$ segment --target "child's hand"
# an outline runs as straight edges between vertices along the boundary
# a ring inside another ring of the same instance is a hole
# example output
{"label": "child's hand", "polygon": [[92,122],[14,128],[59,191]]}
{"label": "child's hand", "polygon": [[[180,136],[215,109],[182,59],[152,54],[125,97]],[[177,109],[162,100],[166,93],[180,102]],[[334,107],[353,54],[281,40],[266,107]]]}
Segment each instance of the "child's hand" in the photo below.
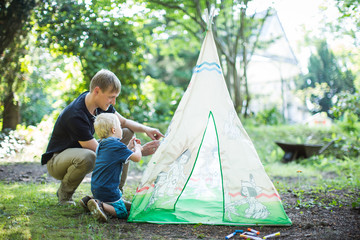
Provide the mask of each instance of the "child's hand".
{"label": "child's hand", "polygon": [[135,145],[134,143],[135,137],[134,137],[128,142],[130,143],[126,146],[131,150],[133,150]]}
{"label": "child's hand", "polygon": [[135,151],[135,147],[138,145],[140,145],[140,146],[142,150],[141,143],[140,139],[138,139],[134,137],[133,137],[130,141],[128,145],[128,148],[133,151]]}
{"label": "child's hand", "polygon": [[143,148],[141,145],[141,141],[138,139],[134,139],[133,144],[134,142],[134,150],[139,149],[141,152]]}

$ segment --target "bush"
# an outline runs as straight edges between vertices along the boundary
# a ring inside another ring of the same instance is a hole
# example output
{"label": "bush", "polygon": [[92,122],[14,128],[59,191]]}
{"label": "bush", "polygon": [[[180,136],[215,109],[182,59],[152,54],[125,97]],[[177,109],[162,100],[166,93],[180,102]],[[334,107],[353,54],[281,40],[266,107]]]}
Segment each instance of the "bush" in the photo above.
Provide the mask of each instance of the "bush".
{"label": "bush", "polygon": [[150,101],[149,105],[151,110],[149,116],[148,122],[162,122],[169,123],[171,120],[175,112],[183,93],[182,89],[169,85],[165,84],[165,83],[150,77],[147,77],[141,87],[143,93]]}
{"label": "bush", "polygon": [[275,125],[282,124],[284,123],[284,119],[282,115],[279,110],[275,107],[272,107],[274,108],[264,110],[259,112],[255,115],[255,121],[257,125]]}
{"label": "bush", "polygon": [[0,132],[0,159],[2,159],[7,157],[14,156],[18,153],[22,151],[25,145],[30,143],[32,139],[26,139],[27,133],[28,131],[32,131],[30,127],[28,130],[24,129],[18,130],[13,130]]}
{"label": "bush", "polygon": [[338,100],[332,109],[331,109],[333,114],[336,118],[337,119],[342,120],[344,119],[346,114],[351,113],[356,116],[354,119],[360,119],[360,92],[357,91],[356,93],[352,94],[347,93],[343,93],[338,96]]}

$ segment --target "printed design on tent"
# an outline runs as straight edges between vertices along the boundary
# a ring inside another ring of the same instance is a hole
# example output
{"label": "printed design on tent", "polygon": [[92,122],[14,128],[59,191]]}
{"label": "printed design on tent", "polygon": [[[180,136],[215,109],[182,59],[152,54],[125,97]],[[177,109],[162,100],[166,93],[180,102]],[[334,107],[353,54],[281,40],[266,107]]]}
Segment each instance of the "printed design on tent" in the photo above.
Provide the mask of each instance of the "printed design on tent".
{"label": "printed design on tent", "polygon": [[222,180],[221,163],[219,152],[219,142],[215,119],[212,112],[210,111],[207,124],[204,132],[192,170],[182,192],[179,196],[175,207],[177,210],[181,210],[185,212],[190,212],[194,216],[199,216],[203,223],[204,222],[212,223],[224,218],[223,184]]}
{"label": "printed design on tent", "polygon": [[205,70],[206,71],[214,71],[218,73],[218,74],[222,74],[222,72],[220,66],[215,62],[209,62],[205,61],[200,64],[195,66],[194,70],[193,68],[193,73],[199,73]]}
{"label": "printed design on tent", "polygon": [[224,123],[224,135],[231,139],[235,140],[241,138],[241,133],[240,128],[241,127],[236,124],[237,115],[235,111],[236,110],[233,110],[229,111],[227,119]]}
{"label": "printed design on tent", "polygon": [[212,201],[215,199],[221,202],[223,198],[222,187],[222,178],[220,170],[220,162],[218,140],[216,129],[215,121],[212,112],[210,112],[207,126],[204,133],[203,139],[199,148],[198,156],[196,158],[192,172],[191,172],[189,180],[185,186],[185,190],[181,193],[181,198],[192,198]]}
{"label": "printed design on tent", "polygon": [[[237,216],[243,215],[245,218],[262,219],[266,219],[270,213],[266,206],[258,200],[258,196],[261,196],[261,192],[263,191],[263,188],[256,185],[255,180],[251,173],[249,176],[250,181],[242,180],[241,183],[241,190],[240,195],[244,197],[243,199],[231,202],[231,201],[226,202],[225,211],[227,216],[230,221],[232,221],[231,213]],[[246,208],[243,214],[239,214],[237,210],[237,206],[240,206],[245,204]],[[236,197],[238,194],[227,193],[226,196],[231,197]]]}
{"label": "printed design on tent", "polygon": [[[222,218],[223,206],[222,178],[220,170],[219,148],[215,124],[212,113],[210,111],[207,127],[206,127],[202,141],[199,147],[198,153],[191,172],[189,176],[185,176],[184,168],[191,156],[191,154],[189,150],[184,151],[170,166],[167,172],[162,171],[158,175],[153,185],[153,190],[144,211],[147,211],[151,209],[174,209],[179,206],[195,213],[197,209],[188,208],[184,202],[193,202],[197,200],[203,204],[217,202],[217,207],[220,214],[217,216]],[[210,206],[213,210],[213,205]],[[181,185],[183,183],[183,188]]]}
{"label": "printed design on tent", "polygon": [[185,182],[186,178],[184,171],[184,165],[187,163],[191,156],[190,150],[185,150],[170,166],[169,171],[165,172],[164,171],[160,172],[155,181],[154,185],[154,189],[150,198],[149,202],[143,211],[145,211],[152,207],[160,199],[169,199],[166,201],[161,203],[162,206],[165,206],[171,204],[171,202],[174,202],[174,194],[177,199],[178,194],[183,190],[179,186],[179,182]]}

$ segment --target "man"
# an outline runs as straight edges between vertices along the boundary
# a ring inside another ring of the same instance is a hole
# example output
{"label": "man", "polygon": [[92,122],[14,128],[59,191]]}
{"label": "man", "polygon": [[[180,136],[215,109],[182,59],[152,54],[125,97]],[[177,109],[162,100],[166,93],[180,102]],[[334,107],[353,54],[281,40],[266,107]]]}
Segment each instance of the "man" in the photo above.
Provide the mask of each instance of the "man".
{"label": "man", "polygon": [[[153,141],[148,143],[143,146],[142,155],[145,156],[153,154],[159,146],[159,139],[164,136],[158,129],[152,128],[125,118],[118,113],[113,106],[121,90],[121,83],[114,73],[108,70],[102,69],[92,79],[90,85],[90,92],[84,92],[61,112],[56,122],[46,151],[42,156],[41,162],[44,166],[46,163],[49,174],[62,182],[57,192],[58,199],[60,204],[75,204],[72,199],[73,194],[86,175],[92,171],[95,165],[96,154],[95,154],[98,143],[93,136],[94,132],[94,124],[95,116],[101,113],[106,112],[115,114],[120,120],[123,131],[123,137],[122,142],[127,145],[135,132],[145,132]],[[119,188],[122,190],[127,176],[128,164],[124,166]]]}

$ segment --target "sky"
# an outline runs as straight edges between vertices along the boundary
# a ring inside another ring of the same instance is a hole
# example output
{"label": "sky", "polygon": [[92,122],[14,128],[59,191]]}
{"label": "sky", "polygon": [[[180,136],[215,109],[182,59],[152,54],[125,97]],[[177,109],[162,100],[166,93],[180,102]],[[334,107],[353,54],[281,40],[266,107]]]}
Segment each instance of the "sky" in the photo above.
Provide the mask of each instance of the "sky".
{"label": "sky", "polygon": [[279,18],[281,21],[284,28],[289,39],[293,41],[300,40],[303,36],[302,25],[306,26],[307,29],[315,30],[319,28],[319,23],[321,20],[321,16],[320,12],[319,7],[323,0],[278,0],[274,2],[274,6],[278,13]]}

